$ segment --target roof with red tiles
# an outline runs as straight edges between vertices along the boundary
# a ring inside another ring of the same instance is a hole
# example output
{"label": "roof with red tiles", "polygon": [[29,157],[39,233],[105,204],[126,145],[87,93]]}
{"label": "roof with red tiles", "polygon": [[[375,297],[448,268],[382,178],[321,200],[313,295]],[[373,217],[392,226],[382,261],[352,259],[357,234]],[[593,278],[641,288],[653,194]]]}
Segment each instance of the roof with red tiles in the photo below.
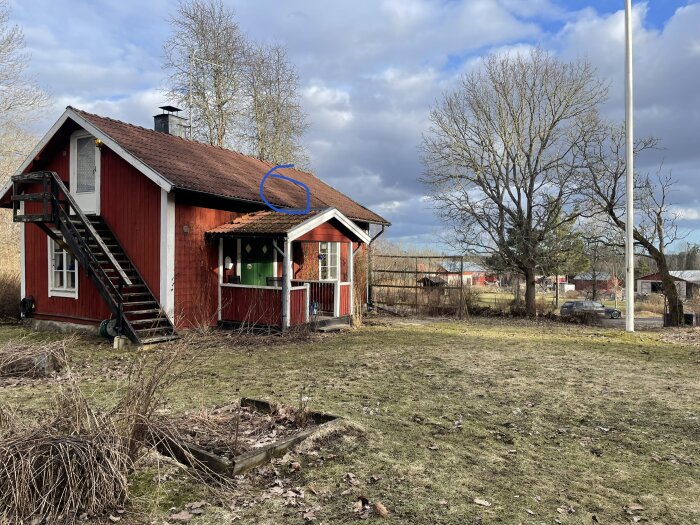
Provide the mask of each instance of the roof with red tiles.
{"label": "roof with red tiles", "polygon": [[235,233],[238,234],[285,234],[309,219],[317,215],[321,210],[313,210],[307,214],[285,214],[270,210],[246,214],[239,217],[230,222],[216,227],[206,232],[208,236],[215,236]]}
{"label": "roof with red tiles", "polygon": [[[117,143],[129,153],[168,181],[177,189],[197,191],[221,197],[263,204],[259,191],[262,178],[274,165],[241,153],[137,126],[68,107]],[[288,167],[275,172],[305,184],[310,189],[310,204],[312,209],[335,208],[350,219],[388,225],[388,221],[322,181],[310,173]],[[280,208],[303,209],[306,204],[306,191],[293,183],[270,177],[265,181],[264,194],[270,203]]]}

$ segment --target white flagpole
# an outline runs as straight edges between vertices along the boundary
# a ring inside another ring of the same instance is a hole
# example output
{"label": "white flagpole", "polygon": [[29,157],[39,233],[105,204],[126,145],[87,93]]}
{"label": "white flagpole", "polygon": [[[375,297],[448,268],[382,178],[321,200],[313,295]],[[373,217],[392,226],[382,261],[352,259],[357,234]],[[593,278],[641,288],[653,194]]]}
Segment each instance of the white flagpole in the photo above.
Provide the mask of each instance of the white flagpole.
{"label": "white flagpole", "polygon": [[625,70],[626,124],[626,258],[626,280],[625,284],[626,294],[626,331],[631,333],[635,331],[634,322],[634,238],[633,234],[634,222],[634,211],[633,188],[634,184],[633,155],[633,76],[632,53],[632,11],[631,0],[626,0],[625,9],[625,29],[626,45]]}

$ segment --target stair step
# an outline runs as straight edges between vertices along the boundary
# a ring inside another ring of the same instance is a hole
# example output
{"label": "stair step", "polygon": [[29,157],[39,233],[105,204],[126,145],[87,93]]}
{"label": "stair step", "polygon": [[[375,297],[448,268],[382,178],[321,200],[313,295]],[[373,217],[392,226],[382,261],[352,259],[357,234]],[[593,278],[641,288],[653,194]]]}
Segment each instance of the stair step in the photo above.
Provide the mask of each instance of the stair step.
{"label": "stair step", "polygon": [[173,335],[157,336],[148,338],[144,338],[140,340],[141,344],[153,344],[162,342],[166,342],[176,340],[180,338],[180,336],[175,334],[171,334]]}
{"label": "stair step", "polygon": [[164,337],[176,335],[174,329],[170,326],[167,327],[138,329],[134,330],[135,334],[141,339],[153,337]]}
{"label": "stair step", "polygon": [[[121,263],[126,263],[130,262],[128,258],[125,254],[117,252],[118,253],[112,253],[114,259]],[[98,262],[108,263],[111,261],[106,257],[101,253],[95,255]]]}
{"label": "stair step", "polygon": [[[127,276],[131,278],[138,278],[138,274],[132,269],[130,268],[126,268],[122,267],[122,269]],[[107,267],[105,268],[101,267],[104,272],[107,273],[117,273],[116,269],[112,267]]]}
{"label": "stair step", "polygon": [[163,316],[164,317],[153,318],[147,319],[131,320],[128,322],[132,325],[150,325],[154,326],[166,322],[170,325],[170,323],[167,317]]}
{"label": "stair step", "polygon": [[[134,287],[138,286],[141,287],[145,287],[142,281],[137,277],[139,276],[135,274],[129,279],[132,281],[132,285],[128,286],[129,287]],[[118,281],[120,276],[116,275],[108,275],[109,280],[114,280]],[[105,273],[109,273],[110,272],[105,272]]]}
{"label": "stair step", "polygon": [[162,311],[159,307],[154,309],[134,310],[125,311],[123,315],[142,315],[156,313],[162,313]]}
{"label": "stair step", "polygon": [[122,306],[127,307],[136,306],[140,306],[154,304],[158,304],[156,301],[152,300],[148,300],[144,301],[136,301],[126,302],[122,303]]}

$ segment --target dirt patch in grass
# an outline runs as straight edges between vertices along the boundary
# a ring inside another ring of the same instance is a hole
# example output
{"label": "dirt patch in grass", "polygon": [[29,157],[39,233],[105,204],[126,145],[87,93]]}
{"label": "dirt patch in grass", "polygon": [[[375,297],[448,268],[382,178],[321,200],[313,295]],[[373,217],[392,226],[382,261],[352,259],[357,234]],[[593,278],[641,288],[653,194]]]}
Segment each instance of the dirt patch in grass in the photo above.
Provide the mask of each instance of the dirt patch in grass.
{"label": "dirt patch in grass", "polygon": [[259,412],[250,407],[234,403],[208,410],[202,410],[195,412],[188,412],[172,418],[161,420],[163,425],[175,431],[176,435],[195,445],[221,457],[232,460],[238,455],[253,449],[260,448],[275,442],[290,438],[301,430],[308,430],[317,427],[313,421],[304,416],[303,412],[293,407],[280,407],[272,413]]}

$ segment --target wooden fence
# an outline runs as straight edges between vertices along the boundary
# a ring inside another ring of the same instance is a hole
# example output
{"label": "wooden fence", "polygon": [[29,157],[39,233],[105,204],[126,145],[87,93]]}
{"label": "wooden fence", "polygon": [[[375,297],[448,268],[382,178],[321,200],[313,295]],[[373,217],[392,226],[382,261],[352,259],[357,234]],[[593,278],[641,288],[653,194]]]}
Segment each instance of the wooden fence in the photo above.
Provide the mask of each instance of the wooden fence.
{"label": "wooden fence", "polygon": [[372,306],[398,313],[410,313],[428,315],[464,317],[465,313],[465,285],[470,285],[471,277],[465,275],[465,268],[468,263],[463,256],[420,256],[382,255],[372,254],[369,288],[369,301]]}

